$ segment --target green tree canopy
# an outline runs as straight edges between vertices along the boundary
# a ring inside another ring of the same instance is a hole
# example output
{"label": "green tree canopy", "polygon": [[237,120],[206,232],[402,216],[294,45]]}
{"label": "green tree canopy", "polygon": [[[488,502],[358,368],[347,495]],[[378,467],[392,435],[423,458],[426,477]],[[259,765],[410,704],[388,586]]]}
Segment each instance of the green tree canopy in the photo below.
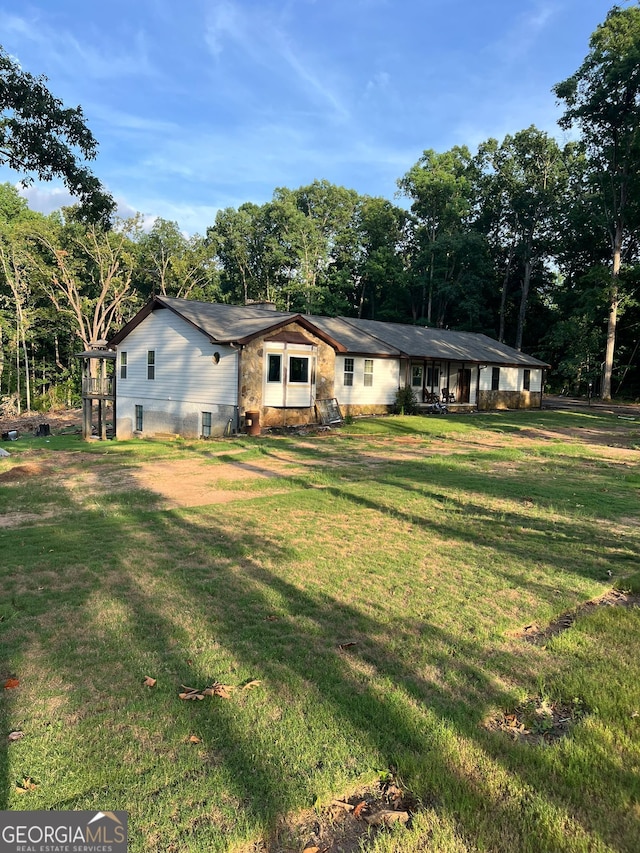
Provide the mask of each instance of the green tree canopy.
{"label": "green tree canopy", "polygon": [[107,221],[115,209],[115,204],[98,179],[81,161],[94,159],[98,144],[86,124],[81,107],[66,108],[61,101],[52,95],[45,84],[46,77],[35,77],[22,69],[16,61],[0,45],[0,164],[5,164],[22,175],[23,184],[33,182],[33,175],[46,182],[56,177],[61,177],[69,191],[81,203],[83,216],[89,221]]}

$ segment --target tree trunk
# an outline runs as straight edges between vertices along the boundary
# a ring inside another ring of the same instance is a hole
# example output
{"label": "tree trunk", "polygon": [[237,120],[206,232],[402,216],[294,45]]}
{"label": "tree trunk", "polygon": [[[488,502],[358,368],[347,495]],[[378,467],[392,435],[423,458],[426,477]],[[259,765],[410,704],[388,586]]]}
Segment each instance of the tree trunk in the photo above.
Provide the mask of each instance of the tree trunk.
{"label": "tree trunk", "polygon": [[601,397],[605,401],[611,401],[611,392],[613,365],[615,350],[617,318],[619,303],[619,275],[621,263],[621,255],[623,231],[622,226],[619,222],[616,226],[613,247],[613,263],[609,312],[607,328],[607,337]]}
{"label": "tree trunk", "polygon": [[522,292],[518,320],[515,349],[521,352],[523,337],[523,333],[526,316],[532,269],[532,262],[530,256],[526,258],[522,287]]}
{"label": "tree trunk", "polygon": [[500,343],[504,343],[505,329],[506,302],[509,278],[512,256],[511,250],[509,250],[502,288],[499,321],[499,335],[498,339]]}

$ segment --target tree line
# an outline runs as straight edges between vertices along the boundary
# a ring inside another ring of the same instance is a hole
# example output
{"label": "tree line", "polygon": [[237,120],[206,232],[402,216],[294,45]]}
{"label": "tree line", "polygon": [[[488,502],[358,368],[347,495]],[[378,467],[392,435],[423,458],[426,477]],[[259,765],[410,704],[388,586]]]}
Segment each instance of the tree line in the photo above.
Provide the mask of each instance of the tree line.
{"label": "tree line", "polygon": [[[533,125],[501,140],[488,139],[474,151],[462,145],[443,152],[427,150],[399,180],[394,202],[319,180],[297,189],[277,188],[270,202],[220,210],[204,235],[184,236],[176,223],[159,219],[145,232],[140,217],[115,221],[112,203],[97,181],[85,171],[74,173],[80,205],[46,216],[33,212],[11,184],[0,185],[0,396],[17,408],[72,402],[79,376],[78,351],[108,338],[155,293],[236,304],[271,301],[280,309],[310,314],[341,315],[485,333],[553,364],[549,379],[553,386],[584,393],[589,385],[604,398],[639,395],[640,263],[640,6],[614,7],[591,37],[588,54],[577,72],[554,88],[564,110],[560,127],[573,130],[577,140],[563,144]],[[47,146],[29,160],[19,152],[35,138],[23,128],[34,116],[16,109],[15,69],[5,54],[0,54],[1,109],[11,111],[14,137],[0,131],[0,162],[47,177],[46,170],[35,168]],[[58,104],[44,100],[42,79],[29,78],[39,89],[42,123],[49,134]],[[68,164],[54,157],[48,165],[51,174],[65,174]],[[93,154],[92,138],[86,138],[86,157]]]}

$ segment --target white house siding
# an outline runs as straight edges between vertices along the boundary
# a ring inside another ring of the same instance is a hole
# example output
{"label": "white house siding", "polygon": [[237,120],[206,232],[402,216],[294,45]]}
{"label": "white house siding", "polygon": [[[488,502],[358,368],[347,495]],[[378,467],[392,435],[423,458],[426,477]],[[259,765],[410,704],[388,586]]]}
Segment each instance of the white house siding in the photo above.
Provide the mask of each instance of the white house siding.
{"label": "white house siding", "polygon": [[[524,370],[527,368],[517,367],[510,367],[500,366],[499,391],[520,391],[524,390]],[[492,369],[495,365],[490,365],[480,371],[480,384],[479,389],[482,391],[488,391],[492,390]],[[530,368],[530,386],[529,391],[534,392],[540,392],[542,389],[542,370],[539,368]]]}
{"label": "white house siding", "polygon": [[[172,433],[193,437],[202,435],[202,412],[211,412],[211,435],[222,435],[231,417],[233,427],[236,423],[238,386],[237,373],[237,351],[231,348],[210,343],[205,336],[168,309],[151,312],[117,347],[116,376],[116,435],[120,438],[128,438],[136,431],[135,406],[143,406],[143,435]],[[148,379],[148,351],[155,351],[155,379]],[[126,378],[121,378],[121,355],[126,352],[127,367]],[[219,353],[218,363],[214,353]]]}
{"label": "white house siding", "polygon": [[[388,406],[393,405],[400,382],[400,361],[394,358],[384,359],[377,358],[367,359],[361,356],[344,356],[340,355],[336,357],[335,392],[339,405],[348,411],[348,407],[365,407]],[[344,385],[345,367],[345,361],[349,358],[353,358],[353,385]],[[372,386],[365,386],[365,361],[373,361]]]}

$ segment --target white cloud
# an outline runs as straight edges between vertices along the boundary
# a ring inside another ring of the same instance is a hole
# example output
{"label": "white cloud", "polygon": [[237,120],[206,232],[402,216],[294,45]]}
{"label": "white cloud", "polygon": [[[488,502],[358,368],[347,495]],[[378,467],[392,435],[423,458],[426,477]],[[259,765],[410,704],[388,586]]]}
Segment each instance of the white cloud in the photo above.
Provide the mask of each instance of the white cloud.
{"label": "white cloud", "polygon": [[65,206],[71,206],[78,203],[78,199],[71,195],[64,187],[39,183],[24,187],[20,183],[16,183],[16,187],[20,195],[27,200],[29,207],[33,210],[41,213],[47,215]]}

